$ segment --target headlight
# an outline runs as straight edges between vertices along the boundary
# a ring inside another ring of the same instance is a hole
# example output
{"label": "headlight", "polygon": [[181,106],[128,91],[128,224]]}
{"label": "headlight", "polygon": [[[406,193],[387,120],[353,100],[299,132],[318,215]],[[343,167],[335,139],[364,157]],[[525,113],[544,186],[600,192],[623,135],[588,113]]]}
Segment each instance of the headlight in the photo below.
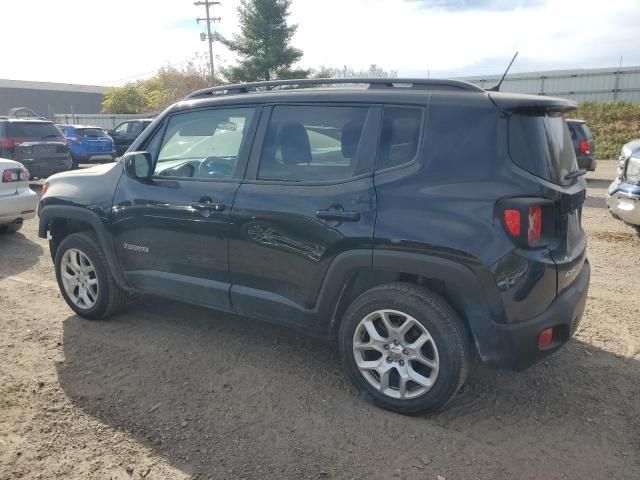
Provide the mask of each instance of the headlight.
{"label": "headlight", "polygon": [[627,162],[625,177],[627,181],[638,183],[640,182],[640,158],[633,156],[631,156]]}

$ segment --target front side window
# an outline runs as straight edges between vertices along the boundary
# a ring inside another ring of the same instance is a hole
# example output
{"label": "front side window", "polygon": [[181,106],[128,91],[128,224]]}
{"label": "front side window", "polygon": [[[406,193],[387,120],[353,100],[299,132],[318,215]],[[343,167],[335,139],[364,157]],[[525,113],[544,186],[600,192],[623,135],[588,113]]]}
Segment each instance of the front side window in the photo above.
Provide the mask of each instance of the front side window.
{"label": "front side window", "polygon": [[356,164],[357,156],[366,118],[369,107],[325,106],[277,106],[273,110],[269,123],[259,166],[258,178],[264,180],[293,181],[327,181],[347,179],[359,174]]}
{"label": "front side window", "polygon": [[422,122],[423,112],[422,108],[406,107],[385,107],[383,115],[379,154],[376,169],[380,170],[406,164],[411,162],[416,158],[420,141],[420,135]]}
{"label": "front side window", "polygon": [[114,129],[114,133],[119,136],[123,136],[126,135],[129,124],[129,122],[126,122],[119,125]]}
{"label": "front side window", "polygon": [[214,179],[224,179],[232,177],[247,131],[255,112],[255,108],[234,108],[196,111],[173,116],[169,121],[157,158],[154,175],[161,176]]}

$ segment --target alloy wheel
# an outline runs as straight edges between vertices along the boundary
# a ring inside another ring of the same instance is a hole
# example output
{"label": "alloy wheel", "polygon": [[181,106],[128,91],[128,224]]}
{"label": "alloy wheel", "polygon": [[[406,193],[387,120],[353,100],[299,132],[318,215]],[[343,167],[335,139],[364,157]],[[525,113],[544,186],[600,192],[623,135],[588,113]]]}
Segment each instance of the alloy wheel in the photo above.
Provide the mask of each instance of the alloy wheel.
{"label": "alloy wheel", "polygon": [[412,399],[422,396],[432,388],[437,378],[439,370],[439,355],[434,339],[426,328],[412,316],[396,310],[385,309],[375,311],[364,317],[357,326],[353,338],[353,353],[357,367],[367,382],[384,395],[397,399]]}
{"label": "alloy wheel", "polygon": [[60,276],[65,291],[72,303],[81,309],[88,310],[95,306],[98,299],[99,291],[98,277],[95,268],[89,258],[84,253],[77,249],[69,249],[64,254],[60,266]]}

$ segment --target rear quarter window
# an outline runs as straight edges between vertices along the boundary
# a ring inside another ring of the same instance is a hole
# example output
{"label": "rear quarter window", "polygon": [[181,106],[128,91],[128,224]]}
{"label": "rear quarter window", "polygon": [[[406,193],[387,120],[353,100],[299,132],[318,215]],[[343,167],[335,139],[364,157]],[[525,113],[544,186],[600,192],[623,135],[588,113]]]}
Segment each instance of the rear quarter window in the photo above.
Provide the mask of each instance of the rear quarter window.
{"label": "rear quarter window", "polygon": [[565,175],[578,169],[569,127],[561,113],[531,111],[533,112],[519,112],[512,115],[509,121],[509,150],[511,158],[519,167],[533,174],[551,182],[561,185],[569,185],[573,180],[564,180]]}

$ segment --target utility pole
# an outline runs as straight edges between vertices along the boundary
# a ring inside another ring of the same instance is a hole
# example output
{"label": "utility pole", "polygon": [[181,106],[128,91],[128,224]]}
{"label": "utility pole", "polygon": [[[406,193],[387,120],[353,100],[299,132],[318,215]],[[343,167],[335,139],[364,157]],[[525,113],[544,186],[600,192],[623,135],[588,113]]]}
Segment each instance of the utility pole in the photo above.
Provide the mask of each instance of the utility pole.
{"label": "utility pole", "polygon": [[209,45],[209,56],[210,64],[211,84],[213,85],[215,81],[214,59],[213,54],[213,49],[212,47],[215,36],[211,32],[211,22],[220,22],[221,17],[211,17],[210,12],[210,7],[218,5],[218,6],[222,4],[217,1],[204,0],[202,1],[193,2],[195,6],[205,6],[206,16],[205,18],[196,18],[197,24],[204,20],[206,23],[207,34],[201,33],[201,40],[207,40]]}

